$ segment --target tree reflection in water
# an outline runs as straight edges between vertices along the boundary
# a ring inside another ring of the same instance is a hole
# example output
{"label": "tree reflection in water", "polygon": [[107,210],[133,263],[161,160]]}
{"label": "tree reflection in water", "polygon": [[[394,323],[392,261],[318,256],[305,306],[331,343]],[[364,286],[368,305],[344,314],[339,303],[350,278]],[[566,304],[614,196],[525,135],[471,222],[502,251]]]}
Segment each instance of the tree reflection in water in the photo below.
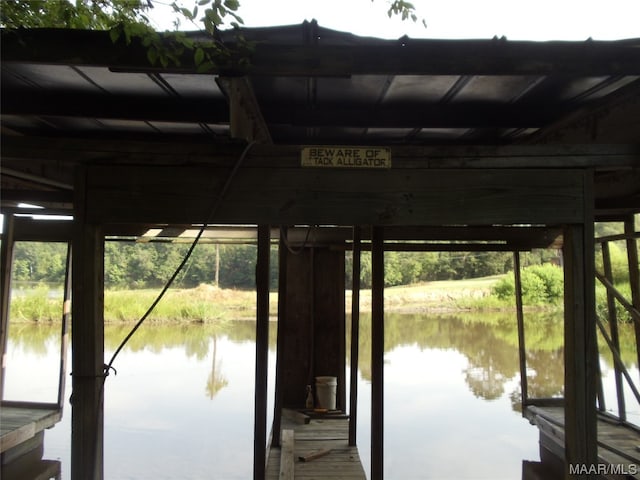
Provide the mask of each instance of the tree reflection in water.
{"label": "tree reflection in water", "polygon": [[223,388],[228,385],[228,381],[221,370],[222,361],[217,359],[217,337],[214,333],[212,340],[213,340],[213,347],[211,371],[208,378],[206,386],[206,391],[210,399],[213,399],[218,392]]}
{"label": "tree reflection in water", "polygon": [[[385,321],[385,351],[389,352],[400,346],[413,345],[423,349],[455,350],[467,357],[468,365],[464,371],[464,378],[472,393],[477,397],[487,400],[497,399],[504,394],[505,385],[519,374],[518,337],[515,313],[511,312],[489,313],[471,313],[448,315],[408,314],[387,314]],[[562,395],[564,382],[563,363],[563,313],[527,312],[525,318],[529,396],[538,398]],[[370,381],[370,317],[364,314],[361,318],[359,367],[364,378]],[[520,388],[510,393],[513,410],[520,411]]]}
{"label": "tree reflection in water", "polygon": [[[461,313],[453,315],[413,314],[387,314],[385,321],[386,391],[389,401],[385,406],[388,423],[385,428],[387,463],[401,469],[388,478],[419,478],[425,467],[431,469],[431,478],[461,478],[458,474],[445,471],[447,462],[432,463],[442,454],[458,454],[461,435],[470,442],[466,454],[474,468],[486,467],[485,478],[513,478],[512,471],[520,471],[522,458],[531,456],[526,447],[537,453],[536,442],[506,420],[501,435],[489,440],[483,435],[487,428],[496,428],[506,409],[520,410],[518,342],[515,312],[495,314]],[[149,324],[139,330],[126,348],[130,362],[115,366],[128,373],[118,377],[118,386],[110,383],[108,420],[107,465],[112,478],[142,478],[139,473],[149,468],[146,458],[156,458],[166,441],[173,445],[164,462],[154,463],[157,472],[171,471],[174,478],[183,478],[178,473],[188,462],[193,478],[207,478],[199,471],[208,471],[214,461],[216,472],[226,472],[222,478],[245,478],[251,471],[240,471],[239,465],[250,465],[253,399],[255,321],[231,321],[223,323]],[[529,393],[531,397],[549,397],[563,394],[563,322],[561,314],[527,311],[525,315]],[[25,378],[33,374],[33,365],[47,363],[56,366],[59,349],[59,325],[14,324],[10,329],[8,391],[25,390]],[[371,317],[362,315],[360,333],[360,423],[358,443],[367,466],[367,382],[371,380],[370,345]],[[47,446],[53,458],[63,458],[63,466],[69,464],[70,414],[64,415],[62,424],[49,432]],[[105,327],[105,351],[114,350],[131,326],[119,324]],[[634,345],[633,325],[620,325],[620,339],[623,346]],[[275,365],[276,322],[270,323],[270,366]],[[623,349],[624,363],[635,364],[635,349]],[[610,375],[613,364],[610,356],[602,355],[603,372]],[[518,426],[531,427],[515,415]],[[201,431],[200,436],[186,435],[191,431]],[[140,437],[154,439],[148,446]],[[240,452],[250,460],[237,460]],[[433,452],[431,458],[418,452]],[[444,366],[437,361],[454,362]],[[219,455],[213,461],[211,451]],[[495,476],[508,471],[508,476]]]}

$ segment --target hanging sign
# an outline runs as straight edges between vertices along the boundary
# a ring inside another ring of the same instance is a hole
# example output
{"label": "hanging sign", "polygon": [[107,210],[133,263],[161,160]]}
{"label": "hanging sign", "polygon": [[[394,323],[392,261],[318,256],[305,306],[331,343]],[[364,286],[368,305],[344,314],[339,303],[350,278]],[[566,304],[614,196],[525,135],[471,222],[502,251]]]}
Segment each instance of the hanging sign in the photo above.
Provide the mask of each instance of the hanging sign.
{"label": "hanging sign", "polygon": [[387,169],[391,168],[391,152],[389,148],[379,147],[339,146],[308,146],[302,148],[301,155],[301,167],[349,168],[367,168]]}

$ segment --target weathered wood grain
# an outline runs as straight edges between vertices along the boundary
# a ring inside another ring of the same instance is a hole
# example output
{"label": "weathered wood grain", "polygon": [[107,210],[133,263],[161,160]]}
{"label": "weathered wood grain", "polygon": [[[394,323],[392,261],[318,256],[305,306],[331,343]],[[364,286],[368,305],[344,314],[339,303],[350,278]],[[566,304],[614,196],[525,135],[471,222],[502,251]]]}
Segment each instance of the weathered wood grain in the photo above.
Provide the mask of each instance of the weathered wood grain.
{"label": "weathered wood grain", "polygon": [[[632,474],[632,478],[640,478],[640,452],[637,447],[640,443],[640,431],[620,423],[615,423],[605,416],[598,415],[597,425],[598,435],[598,442],[597,461],[602,464],[615,465],[636,465],[637,473]],[[564,457],[565,431],[565,418],[564,407],[548,407],[528,406],[525,411],[525,416],[541,430],[541,444],[546,448],[562,458]]]}
{"label": "weathered wood grain", "polygon": [[295,478],[294,461],[295,437],[293,429],[286,429],[282,431],[281,451],[279,477],[280,480],[292,480]]}
{"label": "weathered wood grain", "polygon": [[34,408],[10,406],[3,404],[0,410],[0,452],[4,452],[35,436],[39,432],[56,424],[61,418],[61,412],[59,408]]}
{"label": "weathered wood grain", "polygon": [[[282,418],[283,434],[281,443],[283,451],[287,442],[283,433],[289,430],[294,432],[295,439],[294,448],[294,458],[311,455],[320,451],[330,450],[326,454],[306,462],[294,460],[295,479],[314,480],[336,479],[341,480],[365,480],[365,474],[359,456],[357,447],[348,445],[348,419],[312,419],[309,424],[302,424],[290,421],[286,416]],[[281,462],[284,452],[277,448],[271,448],[268,457],[266,472],[266,480],[277,480],[282,470]]]}
{"label": "weathered wood grain", "polygon": [[[237,173],[212,222],[218,223],[323,224],[342,225],[365,224],[388,225],[426,225],[559,224],[580,222],[583,216],[583,176],[580,171],[532,169],[522,170],[492,169],[464,170],[394,169],[382,171],[287,168],[257,168],[245,166]],[[212,205],[231,171],[227,168],[184,167],[96,167],[89,168],[87,206],[88,220],[98,223],[198,223],[207,220]]]}

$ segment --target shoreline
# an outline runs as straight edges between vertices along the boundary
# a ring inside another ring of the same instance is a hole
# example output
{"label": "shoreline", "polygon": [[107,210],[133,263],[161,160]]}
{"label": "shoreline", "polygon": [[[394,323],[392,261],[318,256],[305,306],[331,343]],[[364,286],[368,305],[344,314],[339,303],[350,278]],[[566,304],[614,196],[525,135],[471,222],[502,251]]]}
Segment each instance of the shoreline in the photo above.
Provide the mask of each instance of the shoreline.
{"label": "shoreline", "polygon": [[[449,281],[438,281],[385,288],[385,312],[397,314],[453,314],[467,312],[515,312],[515,304],[499,300],[491,294],[492,285],[504,276],[496,276],[476,279]],[[256,291],[227,289],[205,284],[194,288],[170,290],[157,306],[155,312],[150,315],[146,322],[160,324],[177,324],[194,323],[213,324],[232,320],[255,321]],[[132,324],[138,321],[155,299],[159,291],[154,289],[136,290],[105,290],[105,324]],[[38,305],[31,305],[31,309],[41,316],[31,318],[27,309],[11,309],[13,323],[40,323],[47,324],[62,323],[59,315],[60,307],[52,300],[47,313]],[[371,305],[371,289],[362,289],[360,293],[360,312],[368,315]],[[278,293],[270,292],[270,321],[277,321]],[[352,294],[351,290],[345,290],[345,315],[350,316]],[[548,305],[536,306],[526,306],[526,310],[550,310]]]}

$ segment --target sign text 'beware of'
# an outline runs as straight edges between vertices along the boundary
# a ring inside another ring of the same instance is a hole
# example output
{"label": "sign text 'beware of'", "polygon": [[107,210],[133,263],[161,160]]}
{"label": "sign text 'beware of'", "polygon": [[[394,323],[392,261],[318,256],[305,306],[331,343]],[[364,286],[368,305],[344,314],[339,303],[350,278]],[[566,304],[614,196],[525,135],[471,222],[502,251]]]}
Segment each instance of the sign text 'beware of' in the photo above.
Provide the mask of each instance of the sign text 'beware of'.
{"label": "sign text 'beware of'", "polygon": [[301,166],[306,167],[351,168],[391,168],[391,154],[389,148],[375,147],[357,147],[335,146],[310,146],[302,148],[301,155]]}

